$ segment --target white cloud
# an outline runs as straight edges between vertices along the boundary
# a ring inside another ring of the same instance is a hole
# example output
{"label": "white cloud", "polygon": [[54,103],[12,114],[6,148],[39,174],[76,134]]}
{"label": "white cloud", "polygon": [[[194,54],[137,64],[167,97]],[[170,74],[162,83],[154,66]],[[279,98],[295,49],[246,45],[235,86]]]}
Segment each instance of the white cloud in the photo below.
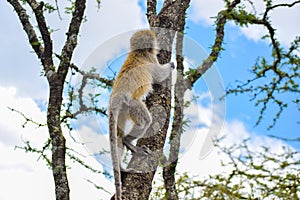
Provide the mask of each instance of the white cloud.
{"label": "white cloud", "polygon": [[40,112],[40,110],[32,99],[28,98],[17,98],[17,88],[6,88],[0,87],[0,100],[1,98],[0,107],[0,124],[1,130],[0,134],[1,140],[4,145],[11,146],[17,145],[22,143],[21,136],[25,139],[35,134],[39,142],[32,141],[37,145],[45,134],[36,134],[41,133],[46,129],[41,130],[37,130],[36,127],[37,126],[29,125],[26,130],[27,134],[21,134],[26,131],[20,126],[26,122],[25,118],[15,112],[12,112],[9,108],[15,109],[15,110],[19,111],[29,118],[33,117],[32,120],[39,122],[37,123],[46,124],[46,119],[45,114]]}
{"label": "white cloud", "polygon": [[0,157],[1,161],[0,168],[0,174],[1,178],[0,187],[1,187],[0,194],[0,199],[6,200],[23,199],[42,199],[46,196],[53,200],[53,186],[51,172],[45,165],[45,163],[41,161],[37,161],[37,155],[25,154],[23,150],[15,149],[15,145],[23,146],[22,138],[32,140],[32,145],[41,147],[47,138],[45,128],[38,129],[33,125],[28,125],[26,129],[22,128],[21,125],[25,121],[23,117],[16,113],[9,110],[7,107],[11,107],[20,111],[33,119],[40,120],[41,123],[45,122],[45,113],[41,113],[34,101],[28,98],[20,98],[16,97],[16,88],[6,88],[0,87],[0,131]]}
{"label": "white cloud", "polygon": [[[0,68],[0,85],[8,87],[11,86],[18,88],[19,90],[17,94],[27,98],[29,96],[38,99],[42,98],[47,100],[48,90],[48,86],[45,77],[41,76],[42,68],[40,62],[30,46],[26,35],[22,28],[19,20],[11,5],[6,2],[1,7],[1,11],[5,18],[0,18],[0,23],[7,28],[0,30],[0,41],[1,45],[0,52],[1,63]],[[146,16],[138,5],[138,0],[125,0],[123,1],[111,0],[109,1],[101,1],[101,8],[97,12],[96,1],[88,1],[87,4],[86,14],[88,21],[82,25],[78,44],[74,54],[73,61],[81,67],[81,65],[92,51],[101,44],[107,40],[121,33],[147,27]],[[63,20],[59,20],[57,12],[47,16],[47,21],[53,30],[55,30],[52,34],[55,53],[60,53],[62,47],[66,38],[65,33],[69,23],[69,16],[64,15],[64,7],[70,3],[67,3],[63,1],[58,3],[60,4],[60,10]],[[103,57],[103,54],[107,55],[109,52],[111,56],[114,53],[106,50],[98,54],[98,57]],[[118,46],[119,48],[125,45],[123,43]]]}
{"label": "white cloud", "polygon": [[263,36],[267,34],[267,30],[263,27],[258,25],[253,25],[249,27],[241,27],[240,29],[242,33],[243,34],[249,39],[250,39],[256,42],[260,41]]}
{"label": "white cloud", "polygon": [[272,13],[271,14],[271,19],[279,39],[281,41],[286,45],[289,45],[290,43],[295,37],[300,35],[300,27],[294,24],[300,18],[300,14],[299,9],[300,9],[300,5],[298,5],[293,8],[284,8],[278,9]]}
{"label": "white cloud", "polygon": [[[52,179],[51,171],[47,169],[43,163],[36,161],[36,156],[29,155],[24,155],[24,153],[19,151],[17,152],[12,152],[15,150],[0,147],[1,153],[0,158],[1,156],[2,163],[6,163],[10,162],[10,164],[5,164],[0,167],[0,172],[1,180],[0,185],[1,189],[0,194],[0,199],[3,200],[31,199],[45,199],[46,196],[48,200],[49,199],[54,199],[54,185]],[[6,160],[2,159],[3,153],[10,157],[10,160]]]}
{"label": "white cloud", "polygon": [[[278,38],[283,44],[288,46],[295,38],[295,37],[300,35],[300,27],[296,26],[292,23],[286,23],[294,19],[299,19],[300,15],[299,9],[300,5],[297,5],[292,8],[284,7],[276,9],[273,11],[269,12],[270,19],[272,24],[276,31],[277,36]],[[242,33],[244,33],[247,37],[256,41],[260,40],[262,36],[266,35],[267,31],[266,29],[261,27],[262,26],[254,25],[256,26],[252,26],[241,28]],[[265,6],[263,2],[258,0],[255,0],[254,3],[257,13],[263,13],[265,9]],[[294,2],[290,0],[282,0],[274,2],[274,4],[287,3]],[[248,4],[247,8],[248,12],[253,10]]]}
{"label": "white cloud", "polygon": [[[24,118],[17,113],[11,111],[6,107],[11,107],[23,113],[28,117],[45,124],[46,118],[46,112],[42,112],[33,100],[29,98],[24,98],[18,97],[16,88],[6,88],[0,87],[0,138],[0,158],[2,161],[0,165],[0,175],[1,179],[0,186],[0,200],[6,200],[29,199],[54,199],[54,186],[52,173],[41,158],[38,162],[38,154],[26,153],[20,149],[15,149],[15,145],[24,146],[23,139],[29,140],[34,147],[42,147],[48,136],[47,127],[38,128],[34,125],[28,123],[24,129],[20,126],[25,122]],[[98,175],[93,173],[79,165],[69,161],[68,162],[72,168],[68,170],[68,175],[71,191],[71,198],[77,200],[86,198],[91,199],[97,199],[101,198],[108,199],[111,195],[105,192],[98,190],[90,183],[85,180],[88,179],[110,191],[113,191],[112,183],[105,178],[104,175]],[[84,146],[73,142],[69,134],[65,134],[69,147],[86,156],[80,158],[85,162],[97,170],[102,170],[102,166],[87,152]],[[78,135],[74,134],[73,136],[79,142]]]}
{"label": "white cloud", "polygon": [[204,22],[205,25],[213,25],[215,19],[212,19],[212,17],[216,17],[218,13],[218,11],[225,7],[224,6],[224,1],[220,0],[202,1],[198,1],[193,1],[191,2],[190,13],[189,15],[192,21],[196,22],[194,23]]}
{"label": "white cloud", "polygon": [[[210,129],[206,128],[202,128],[194,132],[195,136],[191,146],[184,152],[179,160],[178,170],[181,172],[187,172],[194,175],[204,176],[211,175],[228,171],[230,169],[225,167],[221,166],[220,160],[224,161],[225,157],[218,153],[218,149],[214,148],[204,159],[199,158],[199,154],[207,141],[207,135]],[[249,149],[255,152],[260,152],[262,146],[270,147],[270,152],[277,153],[283,153],[282,146],[290,146],[285,143],[279,140],[274,139],[264,136],[259,135],[255,133],[252,133],[247,130],[242,122],[237,120],[232,120],[234,121],[226,122],[221,134],[217,136],[227,136],[222,140],[220,145],[228,147],[235,144],[239,144],[246,139],[251,138],[248,144]],[[190,164],[192,160],[193,164]]]}
{"label": "white cloud", "polygon": [[0,67],[0,85],[7,87],[12,86],[19,88],[18,95],[25,97],[30,96],[35,98],[39,98],[47,96],[47,84],[45,78],[40,76],[41,70],[42,69],[36,55],[31,51],[33,51],[29,44],[27,37],[21,26],[21,24],[17,16],[12,7],[8,2],[1,2],[1,12],[2,16],[6,16],[0,18],[0,25],[6,28],[0,29],[0,41],[1,45],[0,52],[0,58],[1,62]]}
{"label": "white cloud", "polygon": [[[79,42],[80,46],[76,50],[76,54],[75,59],[78,63],[82,63],[94,50],[108,40],[122,33],[138,29],[147,28],[146,16],[138,5],[138,0],[126,0],[122,1],[114,0],[108,1],[101,1],[101,7],[98,12],[96,8],[96,4],[94,1],[88,2],[87,11],[87,17],[88,21],[83,24],[81,31],[81,37],[79,38]],[[101,51],[103,52],[99,52],[98,57],[102,57],[107,55],[107,52],[111,54],[116,52],[109,52],[109,50]],[[119,48],[124,47],[124,43],[127,44],[129,40],[124,40],[121,44],[119,39]],[[115,46],[107,47],[110,49],[114,47]]]}
{"label": "white cloud", "polygon": [[[71,192],[70,194],[70,198],[75,200],[90,199],[88,200],[99,199],[108,199],[113,195],[111,194],[114,190],[113,183],[105,178],[103,174],[96,174],[86,169],[78,164],[69,161],[71,167],[68,171],[68,178],[70,185]],[[100,142],[100,146],[98,147],[100,150],[102,143],[101,144],[102,139],[101,136],[97,137],[95,133],[90,129],[88,127],[84,127],[80,134],[72,133],[72,138],[67,134],[66,134],[67,145],[69,146],[77,152],[85,156],[83,157],[78,155],[82,161],[83,161],[87,164],[94,169],[101,171],[103,168],[99,162],[97,162],[90,150],[89,146],[85,146],[81,144],[82,140],[79,138],[86,133],[90,139],[92,134],[94,135],[93,139]],[[87,181],[91,181],[95,184],[104,188],[107,192],[102,190],[98,190],[94,187],[92,183]],[[72,139],[76,139],[75,140],[80,143],[74,143]]]}

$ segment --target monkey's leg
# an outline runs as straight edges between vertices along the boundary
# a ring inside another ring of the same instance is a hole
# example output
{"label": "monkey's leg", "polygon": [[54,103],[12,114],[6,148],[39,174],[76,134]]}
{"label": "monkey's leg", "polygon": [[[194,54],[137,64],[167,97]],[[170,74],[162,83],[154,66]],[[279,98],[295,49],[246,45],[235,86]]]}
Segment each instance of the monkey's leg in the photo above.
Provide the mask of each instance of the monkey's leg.
{"label": "monkey's leg", "polygon": [[[122,173],[141,173],[143,172],[132,168],[124,168],[121,163],[122,163],[122,156],[124,152],[124,143],[123,139],[124,135],[124,131],[123,131],[124,129],[122,125],[123,121],[118,121],[121,122],[117,129],[118,131],[118,153],[120,161],[120,171],[122,172],[121,175],[122,178]],[[121,117],[120,119],[122,119]]]}
{"label": "monkey's leg", "polygon": [[132,141],[139,138],[143,136],[143,135],[149,127],[152,121],[151,115],[146,107],[143,102],[136,100],[132,100],[129,105],[129,113],[132,120],[133,120],[134,124],[132,128],[129,133],[125,136],[123,141],[127,148],[133,152],[134,153],[143,155],[147,155],[152,152],[147,148],[145,147],[136,147],[136,146],[132,144]]}

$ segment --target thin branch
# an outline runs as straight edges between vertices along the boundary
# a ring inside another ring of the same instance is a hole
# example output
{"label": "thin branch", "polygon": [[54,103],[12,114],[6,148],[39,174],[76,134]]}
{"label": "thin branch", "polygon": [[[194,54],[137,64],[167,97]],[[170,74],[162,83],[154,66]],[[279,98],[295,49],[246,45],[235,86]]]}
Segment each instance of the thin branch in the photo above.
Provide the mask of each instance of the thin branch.
{"label": "thin branch", "polygon": [[44,2],[36,2],[36,0],[27,0],[27,2],[32,9],[35,15],[36,20],[38,24],[39,30],[41,34],[43,40],[44,46],[44,51],[41,60],[43,64],[46,75],[53,67],[53,62],[52,58],[53,48],[52,42],[49,30],[47,26],[46,21],[44,16],[43,11]]}
{"label": "thin branch", "polygon": [[104,109],[99,108],[95,107],[86,107],[84,104],[83,107],[79,107],[81,108],[77,111],[73,113],[68,113],[64,116],[61,118],[61,122],[65,122],[65,120],[69,118],[74,119],[76,119],[78,115],[85,113],[92,112],[101,113],[103,115],[107,116],[107,111]]}
{"label": "thin branch", "polygon": [[270,137],[285,141],[294,142],[300,142],[300,137],[294,138],[286,138],[273,135],[267,135]]}
{"label": "thin branch", "polygon": [[[256,123],[256,125],[260,124],[269,104],[274,102],[278,107],[278,111],[275,116],[271,125],[269,125],[268,130],[274,127],[282,112],[289,105],[278,99],[277,94],[285,92],[299,93],[298,84],[292,79],[296,79],[300,76],[297,72],[299,67],[299,59],[297,55],[293,55],[293,52],[298,49],[299,38],[296,38],[294,42],[292,43],[288,52],[285,52],[276,38],[276,29],[272,25],[268,15],[270,11],[280,7],[291,7],[300,3],[300,1],[295,1],[289,4],[282,4],[272,5],[270,0],[266,4],[266,9],[262,18],[260,18],[252,14],[247,13],[243,11],[234,11],[229,14],[229,18],[233,20],[241,26],[245,25],[254,24],[260,25],[266,28],[269,34],[263,38],[270,38],[272,49],[272,57],[275,59],[269,64],[265,58],[261,58],[260,63],[256,63],[252,69],[252,73],[254,73],[255,77],[240,85],[238,85],[236,89],[230,89],[227,94],[233,93],[254,92],[252,100],[264,93],[265,97],[258,99],[255,106],[261,105],[260,114]],[[274,73],[272,80],[266,84],[261,84],[255,87],[251,85],[255,80],[267,78],[269,72]],[[286,71],[284,67],[290,65],[295,67],[286,67]]]}
{"label": "thin branch", "polygon": [[[72,112],[71,111],[70,107],[72,106],[72,97],[73,91],[70,97],[71,101],[71,102],[68,107],[64,116],[62,116],[61,122],[66,122],[66,119],[70,118],[72,119],[76,119],[78,115],[90,112],[94,112],[98,114],[100,113],[101,114],[107,116],[107,110],[103,108],[98,108],[96,104],[92,106],[86,106],[83,99],[84,95],[84,88],[85,88],[87,84],[89,79],[96,80],[97,80],[102,83],[106,84],[106,87],[111,87],[113,83],[113,80],[108,79],[100,77],[99,74],[87,72],[81,70],[74,64],[70,64],[71,69],[72,69],[79,73],[83,76],[80,87],[78,90],[78,95],[79,109],[75,112],[76,111]],[[58,55],[55,55],[60,59],[62,58]]]}
{"label": "thin branch", "polygon": [[49,138],[44,144],[44,145],[41,150],[31,146],[29,141],[25,140],[22,141],[25,143],[25,146],[21,147],[19,146],[15,146],[15,149],[21,149],[25,151],[26,153],[28,152],[33,153],[37,153],[41,155],[38,157],[38,161],[41,157],[42,158],[46,161],[48,166],[52,166],[52,162],[50,158],[48,158],[48,156],[46,152],[48,150],[50,150],[51,145],[51,141]]}
{"label": "thin branch", "polygon": [[240,2],[240,0],[236,0],[231,3],[228,6],[226,10],[223,10],[218,13],[216,24],[216,36],[215,41],[211,49],[212,49],[210,54],[204,61],[196,70],[192,70],[188,75],[186,79],[186,87],[191,88],[196,81],[209,69],[218,58],[221,51],[222,51],[222,47],[224,36],[224,31],[226,22],[228,17],[228,13],[230,13]]}
{"label": "thin branch", "polygon": [[62,19],[59,8],[58,4],[58,0],[55,0],[55,4],[58,15],[59,19],[62,20]]}
{"label": "thin branch", "polygon": [[26,33],[28,37],[30,44],[36,53],[38,57],[38,58],[42,60],[43,56],[44,49],[38,38],[38,37],[34,29],[29,20],[29,17],[25,10],[22,6],[18,0],[7,0],[13,7],[15,10],[20,20],[24,30]]}
{"label": "thin branch", "polygon": [[97,108],[98,107],[86,107],[84,103],[83,102],[83,91],[85,86],[86,86],[88,78],[89,79],[91,78],[88,76],[84,76],[82,80],[82,82],[81,86],[78,91],[79,97],[79,101],[80,109],[76,112],[73,114],[74,119],[77,115],[78,115],[84,112],[94,111],[98,113],[100,113],[106,116],[107,116],[106,110]]}
{"label": "thin branch", "polygon": [[58,68],[58,74],[62,81],[64,81],[70,66],[70,61],[75,48],[77,45],[77,39],[80,27],[82,23],[85,8],[86,0],[76,0],[75,3],[75,8],[72,17],[68,32],[67,33],[67,39],[61,53],[61,61]]}
{"label": "thin branch", "polygon": [[[279,74],[277,69],[280,62],[281,62],[282,56],[281,50],[278,42],[276,37],[275,36],[275,29],[273,28],[269,19],[268,16],[269,11],[276,9],[274,8],[283,7],[292,7],[297,4],[300,3],[300,1],[296,1],[290,4],[279,4],[271,6],[266,5],[268,6],[267,7],[263,16],[261,19],[259,19],[253,16],[250,16],[249,14],[245,16],[247,19],[247,23],[252,24],[262,25],[267,28],[267,29],[269,33],[269,38],[270,36],[272,46],[275,52],[276,58],[273,63],[270,67],[274,70],[275,73]],[[241,19],[238,14],[232,13],[231,14],[232,19],[239,23],[241,23],[242,20],[244,21],[245,19]],[[263,77],[265,75],[263,74],[271,68],[265,68],[265,69],[262,73]]]}
{"label": "thin branch", "polygon": [[95,169],[87,164],[77,156],[71,153],[72,152],[82,157],[86,158],[87,157],[70,148],[67,148],[68,151],[66,153],[72,161],[79,163],[80,165],[93,172],[94,173],[101,174],[105,174],[106,176],[106,173],[97,169]]}
{"label": "thin branch", "polygon": [[92,181],[88,179],[84,179],[89,183],[92,184],[96,189],[101,190],[105,192],[110,195],[112,194],[103,187],[99,185],[98,185]]}
{"label": "thin branch", "polygon": [[270,11],[278,7],[292,7],[297,4],[300,3],[300,0],[296,1],[295,1],[289,4],[289,3],[276,4],[276,5],[271,6],[267,6],[266,11],[264,14],[263,19],[266,19],[269,11]]}
{"label": "thin branch", "polygon": [[92,79],[100,81],[100,82],[105,84],[107,87],[111,87],[113,85],[113,81],[115,81],[111,79],[107,79],[102,77],[98,74],[97,73],[93,73],[85,72],[79,69],[76,65],[72,64],[71,63],[70,67],[87,79]]}
{"label": "thin branch", "polygon": [[275,60],[273,65],[275,70],[274,70],[276,73],[276,68],[280,62],[281,60],[281,53],[278,42],[277,41],[275,37],[275,30],[271,25],[271,24],[268,19],[268,15],[269,11],[276,9],[274,8],[283,7],[292,7],[297,4],[300,3],[300,0],[298,1],[294,1],[293,3],[287,4],[288,3],[274,5],[272,6],[267,6],[267,7],[262,19],[260,20],[254,20],[253,23],[256,24],[261,24],[265,26],[268,30],[272,44],[273,48],[274,48],[276,53],[277,59]]}
{"label": "thin branch", "polygon": [[147,13],[146,13],[148,21],[152,28],[152,24],[151,23],[155,21],[156,15],[156,7],[157,3],[156,0],[148,0],[147,3]]}
{"label": "thin branch", "polygon": [[[170,150],[169,154],[168,163],[163,169],[163,175],[164,183],[166,191],[166,199],[174,200],[179,199],[178,194],[177,188],[175,187],[176,183],[175,173],[178,162],[179,157],[180,145],[180,141],[183,131],[183,121],[184,113],[183,115],[184,105],[184,96],[186,89],[183,83],[184,79],[183,70],[183,58],[182,54],[183,44],[183,34],[177,31],[176,44],[176,49],[177,71],[177,78],[174,91],[175,91],[174,95],[174,119],[172,123],[172,127],[170,137]],[[183,23],[181,29],[183,32],[185,23]]]}
{"label": "thin branch", "polygon": [[22,125],[23,129],[27,123],[30,122],[33,124],[37,125],[38,127],[39,128],[43,126],[45,126],[48,124],[43,124],[35,121],[31,118],[28,118],[25,114],[20,111],[17,110],[13,108],[8,107],[8,109],[12,111],[13,112],[15,112],[21,115],[25,120],[25,121]]}

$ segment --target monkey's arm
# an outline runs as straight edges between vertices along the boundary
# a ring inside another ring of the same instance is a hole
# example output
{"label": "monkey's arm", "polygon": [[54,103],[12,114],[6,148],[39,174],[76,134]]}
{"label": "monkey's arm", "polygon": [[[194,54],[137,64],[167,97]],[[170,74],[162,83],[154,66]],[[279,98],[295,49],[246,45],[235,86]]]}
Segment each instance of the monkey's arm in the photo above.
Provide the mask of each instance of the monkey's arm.
{"label": "monkey's arm", "polygon": [[172,62],[162,65],[158,64],[155,64],[153,67],[152,72],[152,76],[155,82],[161,82],[167,78],[167,76],[168,78],[171,72],[173,68],[174,70],[174,63]]}

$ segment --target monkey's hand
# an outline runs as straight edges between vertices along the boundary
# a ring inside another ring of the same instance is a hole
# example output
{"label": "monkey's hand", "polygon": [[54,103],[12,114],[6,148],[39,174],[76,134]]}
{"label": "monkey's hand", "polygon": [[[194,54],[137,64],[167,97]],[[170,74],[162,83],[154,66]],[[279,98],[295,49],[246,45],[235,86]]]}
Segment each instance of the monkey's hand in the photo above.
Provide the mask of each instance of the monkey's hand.
{"label": "monkey's hand", "polygon": [[172,69],[175,69],[175,66],[173,62],[171,62],[169,63]]}

